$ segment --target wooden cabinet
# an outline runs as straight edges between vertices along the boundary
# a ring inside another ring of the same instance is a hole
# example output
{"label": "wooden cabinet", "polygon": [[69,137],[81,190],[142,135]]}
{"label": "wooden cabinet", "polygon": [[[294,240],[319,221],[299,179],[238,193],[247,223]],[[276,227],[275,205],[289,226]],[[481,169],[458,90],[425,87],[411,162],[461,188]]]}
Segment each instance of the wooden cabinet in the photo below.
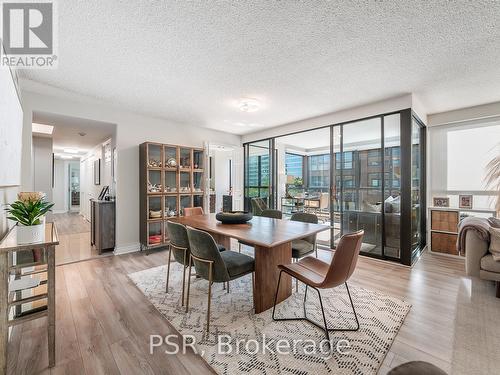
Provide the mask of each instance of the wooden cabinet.
{"label": "wooden cabinet", "polygon": [[114,250],[115,244],[115,202],[91,199],[91,245],[95,247],[99,254],[106,250]]}
{"label": "wooden cabinet", "polygon": [[191,207],[204,207],[205,190],[204,185],[204,149],[150,142],[146,142],[140,145],[140,234],[141,250],[156,247],[164,247],[169,241],[166,229],[166,223],[170,218],[182,216],[184,208]]}
{"label": "wooden cabinet", "polygon": [[430,247],[432,252],[443,253],[445,254],[458,255],[456,248],[456,244],[458,235],[458,228],[460,211],[454,209],[430,208],[430,217],[431,221],[430,230]]}

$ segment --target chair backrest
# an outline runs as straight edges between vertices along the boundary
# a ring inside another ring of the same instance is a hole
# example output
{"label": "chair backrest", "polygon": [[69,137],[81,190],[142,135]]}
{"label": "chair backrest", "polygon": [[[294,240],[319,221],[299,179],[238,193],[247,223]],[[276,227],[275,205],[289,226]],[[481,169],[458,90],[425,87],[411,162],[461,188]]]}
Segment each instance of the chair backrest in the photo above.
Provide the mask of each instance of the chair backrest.
{"label": "chair backrest", "polygon": [[[178,262],[182,264],[187,265],[189,260],[189,242],[186,229],[184,225],[171,221],[167,221],[167,230],[171,245],[170,250],[174,256],[174,259]],[[186,253],[180,249],[187,249]],[[185,263],[184,260],[184,255],[185,257]]]}
{"label": "chair backrest", "polygon": [[[315,214],[301,212],[297,212],[297,213],[292,214],[290,221],[297,221],[307,223],[318,224],[318,218]],[[316,234],[315,234],[303,238],[301,239],[313,244],[317,243],[316,242]]]}
{"label": "chair backrest", "polygon": [[202,207],[187,207],[183,209],[184,216],[204,215],[204,212]]}
{"label": "chair backrest", "polygon": [[282,219],[282,213],[280,210],[270,209],[267,209],[263,210],[260,216],[277,219]]}
{"label": "chair backrest", "polygon": [[262,211],[268,208],[263,198],[259,197],[254,197],[256,198],[252,198],[251,201],[252,211],[254,215],[259,216],[262,214]]}
{"label": "chair backrest", "polygon": [[[217,282],[229,281],[229,275],[225,263],[220,254],[220,252],[213,237],[208,233],[200,230],[188,227],[187,230],[191,253],[195,257],[203,259],[207,261],[212,261],[212,281]],[[207,280],[210,280],[209,269],[209,263],[194,259],[193,261],[197,274]]]}
{"label": "chair backrest", "polygon": [[344,283],[348,280],[354,271],[356,266],[364,234],[363,230],[352,233],[343,235],[337,245],[335,253],[331,262],[325,278],[320,287],[323,288],[331,288]]}

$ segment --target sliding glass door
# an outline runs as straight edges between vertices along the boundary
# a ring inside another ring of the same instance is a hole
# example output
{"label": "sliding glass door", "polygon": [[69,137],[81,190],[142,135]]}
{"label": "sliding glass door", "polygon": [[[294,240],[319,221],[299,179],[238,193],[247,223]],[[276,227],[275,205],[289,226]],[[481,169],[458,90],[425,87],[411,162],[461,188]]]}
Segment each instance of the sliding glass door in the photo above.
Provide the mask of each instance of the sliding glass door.
{"label": "sliding glass door", "polygon": [[272,154],[272,140],[266,140],[252,143],[245,146],[245,206],[245,210],[252,210],[254,205],[258,205],[262,208],[269,207],[273,207],[273,196],[272,183],[273,179],[272,172],[272,165],[273,161]]}
{"label": "sliding glass door", "polygon": [[245,207],[252,210],[255,200],[270,208],[281,210],[285,219],[290,219],[295,212],[306,212],[316,214],[320,224],[328,225],[331,229],[318,235],[318,244],[335,249],[341,235],[364,229],[364,236],[361,252],[372,257],[395,260],[409,265],[425,244],[425,128],[409,108],[395,113],[383,114],[369,118],[245,144]]}

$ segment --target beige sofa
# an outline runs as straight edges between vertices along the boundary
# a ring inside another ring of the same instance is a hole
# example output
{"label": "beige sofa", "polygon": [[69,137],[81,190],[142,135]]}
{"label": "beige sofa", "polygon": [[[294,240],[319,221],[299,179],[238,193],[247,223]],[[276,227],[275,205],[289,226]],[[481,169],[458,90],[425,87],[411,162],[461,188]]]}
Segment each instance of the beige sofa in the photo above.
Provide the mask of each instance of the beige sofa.
{"label": "beige sofa", "polygon": [[500,262],[495,261],[489,251],[489,242],[481,239],[477,233],[473,231],[468,231],[466,238],[465,248],[466,268],[466,274],[469,276],[475,276],[485,280],[496,281],[496,297],[500,298]]}

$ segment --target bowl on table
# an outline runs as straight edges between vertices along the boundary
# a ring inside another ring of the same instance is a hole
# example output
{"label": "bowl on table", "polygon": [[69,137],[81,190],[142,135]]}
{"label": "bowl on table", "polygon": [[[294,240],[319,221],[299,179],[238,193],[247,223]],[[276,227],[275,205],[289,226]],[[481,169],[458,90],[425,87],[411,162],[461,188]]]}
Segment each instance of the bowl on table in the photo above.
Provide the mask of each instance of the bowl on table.
{"label": "bowl on table", "polygon": [[220,212],[216,214],[216,219],[224,224],[243,224],[251,220],[253,216],[254,215],[250,212],[240,211],[230,211],[226,212]]}

